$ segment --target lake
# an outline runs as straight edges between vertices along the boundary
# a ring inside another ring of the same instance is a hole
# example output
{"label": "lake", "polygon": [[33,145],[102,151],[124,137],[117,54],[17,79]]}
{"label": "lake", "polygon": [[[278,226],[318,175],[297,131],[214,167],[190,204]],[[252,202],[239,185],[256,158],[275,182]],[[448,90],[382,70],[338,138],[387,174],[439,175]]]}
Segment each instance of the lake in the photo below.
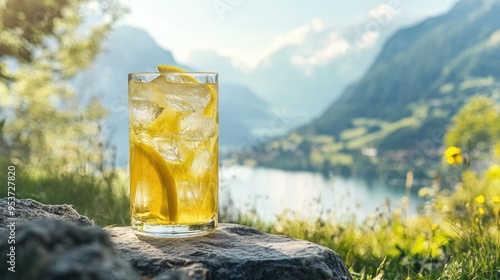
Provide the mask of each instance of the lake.
{"label": "lake", "polygon": [[[339,219],[346,218],[348,214],[355,213],[358,222],[379,209],[383,209],[388,199],[391,203],[391,208],[394,209],[400,205],[405,194],[405,186],[398,187],[390,186],[380,181],[367,181],[362,179],[337,177],[326,178],[319,173],[287,171],[265,168],[233,165],[235,166],[223,166],[220,171],[220,203],[224,204],[230,196],[237,209],[245,212],[254,208],[259,216],[264,220],[270,222],[276,220],[276,216],[287,209],[295,211],[300,217],[317,219],[318,215],[325,217],[332,213]],[[411,215],[416,213],[418,205],[425,201],[414,194],[410,194],[408,214]]]}

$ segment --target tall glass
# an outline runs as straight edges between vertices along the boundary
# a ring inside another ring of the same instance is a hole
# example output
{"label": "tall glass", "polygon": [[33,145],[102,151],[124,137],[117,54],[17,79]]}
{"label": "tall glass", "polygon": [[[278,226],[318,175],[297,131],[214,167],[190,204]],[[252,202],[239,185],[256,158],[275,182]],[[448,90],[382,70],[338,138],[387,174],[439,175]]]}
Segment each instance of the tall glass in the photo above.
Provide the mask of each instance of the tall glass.
{"label": "tall glass", "polygon": [[130,148],[130,193],[131,225],[136,234],[148,236],[165,237],[179,237],[201,235],[217,228],[218,215],[218,73],[204,73],[170,72],[168,73],[132,73],[128,75],[129,126]]}

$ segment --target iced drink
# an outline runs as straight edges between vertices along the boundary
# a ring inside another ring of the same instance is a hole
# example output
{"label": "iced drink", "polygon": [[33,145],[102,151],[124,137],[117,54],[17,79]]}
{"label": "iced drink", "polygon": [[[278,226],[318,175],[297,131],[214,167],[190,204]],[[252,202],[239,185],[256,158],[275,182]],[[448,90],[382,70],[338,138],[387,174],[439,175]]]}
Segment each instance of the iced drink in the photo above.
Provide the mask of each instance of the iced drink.
{"label": "iced drink", "polygon": [[162,237],[179,237],[204,234],[216,228],[217,224],[218,194],[218,78],[216,73],[187,73],[174,67],[162,66],[159,73],[129,73],[129,99],[130,170],[131,226],[137,234]]}

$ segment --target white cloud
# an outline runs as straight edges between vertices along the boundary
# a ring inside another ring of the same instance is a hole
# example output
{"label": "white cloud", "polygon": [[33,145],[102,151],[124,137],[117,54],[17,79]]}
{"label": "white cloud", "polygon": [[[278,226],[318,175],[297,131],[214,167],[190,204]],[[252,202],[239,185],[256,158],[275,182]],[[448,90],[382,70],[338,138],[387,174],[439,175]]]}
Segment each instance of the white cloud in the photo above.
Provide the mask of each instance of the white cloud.
{"label": "white cloud", "polygon": [[311,26],[313,31],[315,32],[319,32],[323,30],[324,29],[324,25],[320,18],[314,18],[312,21]]}
{"label": "white cloud", "polygon": [[398,5],[391,5],[393,6],[386,4],[381,4],[371,9],[369,13],[371,17],[378,19],[380,20],[378,21],[388,20],[392,20],[393,17],[400,12],[399,9]]}
{"label": "white cloud", "polygon": [[232,49],[223,49],[219,51],[219,54],[227,57],[231,57],[233,66],[246,70],[254,69],[256,66],[274,53],[288,46],[295,45],[300,45],[304,43],[310,34],[322,31],[324,28],[324,23],[318,18],[314,18],[310,23],[297,27],[286,33],[275,37],[266,47],[252,53],[239,51]]}
{"label": "white cloud", "polygon": [[299,45],[303,44],[309,35],[309,34],[323,30],[323,22],[318,18],[314,18],[311,23],[296,28],[284,34],[279,36],[272,41],[269,45],[262,53],[264,58],[281,49],[287,46],[292,45]]}
{"label": "white cloud", "polygon": [[[319,48],[307,54],[298,54],[291,57],[291,63],[298,67],[302,67],[306,70],[312,67],[324,65],[337,58],[344,55],[348,55],[353,48],[359,50],[372,47],[376,44],[380,37],[381,29],[386,27],[393,19],[399,11],[397,5],[381,4],[371,9],[366,20],[358,26],[357,30],[359,30],[356,36],[350,41],[343,37],[340,33],[334,32],[330,33],[326,42]],[[313,22],[312,27],[315,28],[322,29],[323,27],[320,21],[318,24]]]}
{"label": "white cloud", "polygon": [[348,48],[350,48],[350,43],[337,32],[333,32],[329,34],[327,42],[323,47],[317,50],[306,56],[302,55],[295,55],[291,57],[291,62],[295,65],[300,67],[307,66],[316,66],[323,65],[327,64],[331,60],[343,55]]}
{"label": "white cloud", "polygon": [[396,15],[400,12],[398,5],[381,4],[369,10],[369,14],[366,20],[357,27],[361,31],[354,40],[353,44],[356,48],[360,49],[372,47],[374,46],[380,37],[381,31],[389,25],[394,19]]}

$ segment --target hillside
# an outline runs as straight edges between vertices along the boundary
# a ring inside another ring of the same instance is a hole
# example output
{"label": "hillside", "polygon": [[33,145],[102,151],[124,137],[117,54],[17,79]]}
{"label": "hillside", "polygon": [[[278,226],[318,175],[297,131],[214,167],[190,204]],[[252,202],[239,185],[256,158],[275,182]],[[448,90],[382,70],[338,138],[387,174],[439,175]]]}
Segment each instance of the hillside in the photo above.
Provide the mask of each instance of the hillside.
{"label": "hillside", "polygon": [[[484,45],[493,38],[500,27],[500,5],[498,1],[486,1],[466,0],[458,3],[448,14],[427,20],[415,26],[399,31],[389,39],[378,57],[363,79],[352,85],[344,92],[337,102],[333,103],[312,125],[315,132],[321,134],[326,133],[338,136],[343,130],[354,127],[352,120],[358,118],[374,118],[387,121],[394,121],[413,115],[410,104],[418,102],[428,103],[433,99],[443,99],[439,88],[446,83],[458,84],[469,79],[490,76],[497,78],[500,74],[499,68],[492,63],[500,54],[497,44]],[[456,90],[449,94],[459,94]],[[467,65],[465,69],[460,67]]]}
{"label": "hillside", "polygon": [[423,179],[432,176],[430,171],[432,164],[439,162],[442,137],[451,118],[470,96],[478,94],[499,96],[500,64],[496,63],[500,58],[500,0],[463,0],[446,14],[428,19],[416,25],[400,30],[388,39],[377,58],[362,78],[349,86],[333,104],[318,118],[287,136],[258,147],[257,160],[260,165],[294,169],[303,169],[346,174],[375,176],[392,173],[401,180],[408,170],[413,170]]}

